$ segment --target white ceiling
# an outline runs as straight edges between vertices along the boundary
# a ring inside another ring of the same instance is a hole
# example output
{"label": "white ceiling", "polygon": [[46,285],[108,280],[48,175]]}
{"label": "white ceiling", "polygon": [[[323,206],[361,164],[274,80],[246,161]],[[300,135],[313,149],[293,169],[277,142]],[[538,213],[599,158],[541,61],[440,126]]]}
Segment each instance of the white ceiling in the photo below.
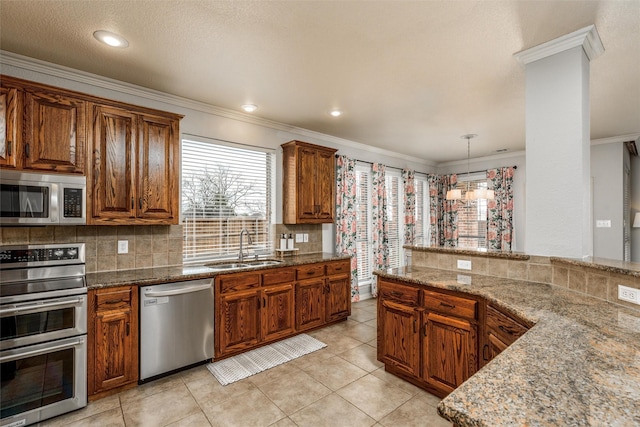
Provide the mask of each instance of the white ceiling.
{"label": "white ceiling", "polygon": [[[244,103],[256,103],[260,109],[253,115],[437,162],[466,158],[466,142],[458,137],[469,132],[479,134],[472,146],[472,157],[494,154],[496,149],[524,150],[524,71],[512,54],[595,23],[606,51],[591,63],[591,139],[640,132],[640,0],[576,1],[205,1],[188,0],[124,1],[60,1],[0,0],[0,45],[1,49],[234,110]],[[91,33],[100,29],[116,32],[128,39],[130,48],[114,50],[96,42]],[[345,111],[337,120],[327,114],[333,107]]]}

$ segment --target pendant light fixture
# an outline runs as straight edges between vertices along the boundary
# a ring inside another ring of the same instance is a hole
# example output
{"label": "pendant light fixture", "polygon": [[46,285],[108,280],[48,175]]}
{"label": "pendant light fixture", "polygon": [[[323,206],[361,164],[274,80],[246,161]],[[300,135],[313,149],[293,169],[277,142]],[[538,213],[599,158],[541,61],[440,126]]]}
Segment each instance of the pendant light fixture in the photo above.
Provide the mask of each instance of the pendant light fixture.
{"label": "pendant light fixture", "polygon": [[457,188],[447,191],[446,196],[446,200],[462,200],[466,201],[482,199],[493,200],[495,196],[494,190],[485,189],[487,188],[471,190],[470,185],[470,140],[478,136],[475,134],[467,134],[460,137],[467,140],[467,179],[464,194],[462,190]]}

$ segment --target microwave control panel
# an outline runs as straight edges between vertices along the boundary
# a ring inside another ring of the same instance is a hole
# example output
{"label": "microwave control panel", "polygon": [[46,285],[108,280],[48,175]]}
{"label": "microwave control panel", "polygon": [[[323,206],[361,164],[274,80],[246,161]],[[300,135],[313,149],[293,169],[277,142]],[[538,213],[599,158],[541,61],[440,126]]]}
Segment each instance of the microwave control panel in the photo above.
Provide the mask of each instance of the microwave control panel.
{"label": "microwave control panel", "polygon": [[63,198],[64,202],[63,211],[63,216],[66,218],[81,218],[83,209],[83,193],[82,189],[76,188],[64,188],[64,193]]}

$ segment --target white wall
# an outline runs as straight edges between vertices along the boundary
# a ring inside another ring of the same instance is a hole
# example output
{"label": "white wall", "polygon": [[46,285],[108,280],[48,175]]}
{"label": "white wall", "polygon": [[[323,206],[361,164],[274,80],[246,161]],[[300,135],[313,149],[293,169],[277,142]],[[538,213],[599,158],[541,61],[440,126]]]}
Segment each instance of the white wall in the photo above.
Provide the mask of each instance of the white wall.
{"label": "white wall", "polygon": [[[598,257],[619,260],[624,260],[623,240],[624,226],[623,198],[624,194],[623,182],[624,176],[624,161],[626,148],[623,143],[611,143],[592,146],[591,151],[591,174],[593,181],[593,221],[594,257]],[[595,223],[599,220],[611,220],[611,228],[597,228]]]}
{"label": "white wall", "polygon": [[[525,154],[522,150],[521,152],[507,153],[482,158],[470,159],[469,166],[469,171],[477,171],[506,166],[518,166],[515,171],[513,188],[514,194],[514,233],[512,245],[512,250],[520,252],[524,251],[525,237],[525,186],[526,169]],[[464,175],[467,171],[467,160],[461,161],[449,162],[438,165],[437,174],[450,174],[455,173],[459,175]]]}

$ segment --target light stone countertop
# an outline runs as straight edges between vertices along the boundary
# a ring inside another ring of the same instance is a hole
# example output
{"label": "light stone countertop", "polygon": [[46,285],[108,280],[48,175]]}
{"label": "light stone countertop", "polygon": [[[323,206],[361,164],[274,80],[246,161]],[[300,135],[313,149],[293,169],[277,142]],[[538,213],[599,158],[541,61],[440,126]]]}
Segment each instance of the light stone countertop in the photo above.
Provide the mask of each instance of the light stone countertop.
{"label": "light stone countertop", "polygon": [[[280,259],[282,263],[266,266],[261,266],[230,270],[216,270],[205,265],[183,265],[166,267],[146,268],[92,273],[86,274],[87,288],[92,289],[130,285],[144,286],[172,282],[212,278],[216,275],[284,267],[348,259],[348,256],[338,255],[327,253],[313,253],[281,258],[273,256],[267,259]],[[235,259],[220,262],[239,262]]]}
{"label": "light stone countertop", "polygon": [[556,286],[481,275],[464,274],[472,279],[469,285],[458,282],[458,272],[414,267],[375,272],[378,276],[481,296],[490,302],[536,324],[528,332],[444,399],[437,408],[440,414],[458,426],[640,426],[640,311],[629,309]]}

